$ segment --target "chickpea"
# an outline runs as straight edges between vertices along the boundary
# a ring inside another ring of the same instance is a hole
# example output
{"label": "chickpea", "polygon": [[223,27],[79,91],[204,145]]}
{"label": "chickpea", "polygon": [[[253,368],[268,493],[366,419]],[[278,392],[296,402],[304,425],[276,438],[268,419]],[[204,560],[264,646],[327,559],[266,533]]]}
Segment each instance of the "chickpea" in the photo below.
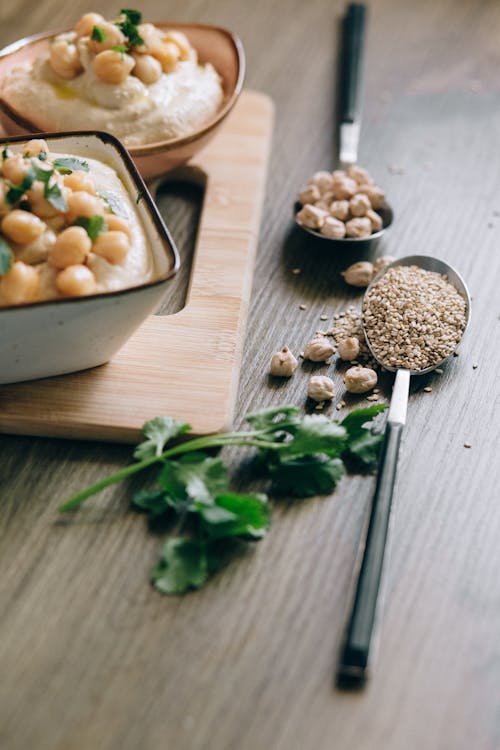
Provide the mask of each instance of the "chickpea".
{"label": "chickpea", "polygon": [[180,52],[178,47],[172,42],[164,42],[159,48],[152,50],[152,54],[161,64],[162,68],[165,73],[169,73],[175,71],[180,58]]}
{"label": "chickpea", "polygon": [[96,215],[104,215],[104,207],[102,202],[99,198],[84,191],[74,191],[67,198],[67,202],[68,210],[66,214],[66,220],[70,225],[79,217],[85,217],[89,218]]}
{"label": "chickpea", "polygon": [[61,232],[57,237],[55,242],[50,251],[49,259],[51,264],[57,268],[62,269],[71,266],[84,264],[92,246],[92,242],[85,229],[79,226],[71,226]]}
{"label": "chickpea", "polygon": [[350,200],[349,204],[350,208],[350,212],[353,217],[361,217],[366,216],[367,212],[371,209],[371,204],[369,199],[366,195],[362,193],[358,193],[353,196]]}
{"label": "chickpea", "polygon": [[339,355],[342,360],[346,361],[350,361],[355,360],[358,356],[360,352],[360,343],[358,338],[354,336],[348,337],[339,341],[337,346]]}
{"label": "chickpea", "polygon": [[93,63],[95,72],[98,78],[105,83],[116,85],[123,83],[134,68],[135,62],[134,58],[127,54],[110,49],[97,54]]}
{"label": "chickpea", "polygon": [[369,237],[372,232],[372,225],[368,217],[354,217],[345,223],[347,237],[364,238]]}
{"label": "chickpea", "polygon": [[321,194],[319,189],[317,185],[309,184],[298,193],[298,200],[302,205],[309,204],[314,204],[320,200]]}
{"label": "chickpea", "polygon": [[357,183],[352,179],[348,177],[344,177],[346,178],[341,178],[334,181],[332,189],[336,200],[342,200],[349,199],[356,193],[361,191],[358,187]]}
{"label": "chickpea", "polygon": [[44,193],[45,185],[40,181],[35,181],[27,192],[26,196],[30,204],[32,210],[34,214],[43,219],[49,219],[57,216],[58,212],[56,208],[45,198]]}
{"label": "chickpea", "polygon": [[331,203],[330,208],[330,212],[333,217],[341,221],[346,221],[349,216],[349,200],[336,200]]}
{"label": "chickpea", "polygon": [[323,194],[328,191],[332,191],[334,184],[334,179],[332,173],[325,171],[319,171],[314,173],[309,182],[314,185],[318,188],[321,194]]}
{"label": "chickpea", "polygon": [[373,277],[373,264],[368,261],[359,261],[349,266],[344,272],[340,272],[344,278],[345,282],[350,285],[363,288],[369,285]]}
{"label": "chickpea", "polygon": [[31,139],[26,145],[24,151],[25,154],[30,157],[36,157],[43,153],[47,156],[49,155],[49,149],[47,144],[44,139]]}
{"label": "chickpea", "polygon": [[91,175],[81,170],[77,170],[63,176],[63,184],[73,191],[83,191],[92,194],[96,194],[96,189],[94,181]]}
{"label": "chickpea", "polygon": [[371,209],[366,212],[366,217],[370,220],[372,228],[373,233],[380,231],[383,227],[383,221],[381,216],[373,210]]}
{"label": "chickpea", "polygon": [[160,48],[163,40],[160,30],[151,23],[145,23],[138,25],[138,33],[144,41],[144,45],[136,47],[137,52],[142,53],[151,53],[152,50]]}
{"label": "chickpea", "polygon": [[114,265],[122,263],[125,259],[130,248],[130,244],[128,236],[124,232],[117,230],[111,230],[103,233],[99,235],[93,245],[92,249],[94,253],[102,257],[110,263]]}
{"label": "chickpea", "polygon": [[192,49],[189,41],[185,34],[179,31],[171,30],[165,35],[164,40],[166,42],[172,42],[178,47],[180,55],[180,59],[183,61],[189,60],[191,56],[191,51]]}
{"label": "chickpea", "polygon": [[395,261],[396,259],[394,256],[386,255],[385,256],[381,256],[376,259],[373,264],[373,271],[374,275],[375,275],[386,266]]}
{"label": "chickpea", "polygon": [[105,215],[105,219],[109,230],[115,231],[115,230],[123,232],[129,237],[130,241],[132,241],[133,237],[132,227],[128,221],[122,217],[110,213]]}
{"label": "chickpea", "polygon": [[56,278],[56,285],[59,292],[65,296],[82,296],[92,294],[96,291],[96,282],[94,274],[87,266],[78,264],[72,265],[59,272]]}
{"label": "chickpea", "polygon": [[314,375],[310,377],[308,385],[307,394],[311,399],[319,403],[333,398],[335,394],[335,388],[332,379],[324,375]]}
{"label": "chickpea", "polygon": [[20,185],[23,181],[27,173],[29,166],[29,162],[19,154],[16,154],[6,159],[3,164],[3,177],[15,185]]}
{"label": "chickpea", "polygon": [[46,227],[45,223],[38,217],[27,211],[16,209],[5,216],[1,222],[1,228],[3,233],[11,240],[17,244],[23,245],[33,241],[39,237],[45,231]]}
{"label": "chickpea", "polygon": [[372,184],[362,184],[357,187],[357,192],[365,194],[369,198],[372,208],[375,209],[381,208],[384,204],[385,199],[385,195],[383,191],[377,186]]}
{"label": "chickpea", "polygon": [[103,41],[91,40],[90,45],[91,50],[97,55],[104,51],[111,51],[113,47],[117,46],[124,45],[126,41],[125,37],[121,30],[114,24],[106,21],[103,21],[97,24],[104,33],[105,37]]}
{"label": "chickpea", "polygon": [[297,212],[296,217],[298,223],[307,227],[314,229],[320,229],[324,225],[325,221],[328,216],[328,212],[324,210],[316,208],[316,206],[307,203],[301,210]]}
{"label": "chickpea", "polygon": [[94,26],[103,26],[106,22],[103,16],[95,12],[91,12],[83,15],[76,24],[74,28],[77,35],[76,37],[91,36]]}
{"label": "chickpea", "polygon": [[15,261],[10,270],[0,278],[0,293],[6,304],[13,305],[21,304],[34,301],[37,297],[39,285],[39,279],[38,274],[35,268],[20,261]]}
{"label": "chickpea", "polygon": [[10,211],[11,207],[6,200],[6,194],[8,189],[4,181],[0,179],[0,218],[6,215]]}
{"label": "chickpea", "polygon": [[356,165],[350,165],[347,169],[347,175],[351,178],[355,180],[359,184],[373,184],[373,180],[366,169],[360,167]]}
{"label": "chickpea", "polygon": [[319,232],[324,236],[329,237],[333,239],[341,239],[345,237],[345,226],[343,222],[337,219],[332,216],[327,216]]}
{"label": "chickpea", "polygon": [[65,79],[69,80],[74,78],[83,70],[76,45],[71,44],[64,40],[56,40],[50,46],[49,60],[52,68],[56,74]]}
{"label": "chickpea", "polygon": [[135,65],[133,69],[133,75],[140,79],[144,84],[149,85],[154,83],[159,80],[162,74],[162,66],[159,60],[151,55],[145,54],[141,55],[134,55]]}
{"label": "chickpea", "polygon": [[360,394],[370,391],[377,384],[377,374],[373,369],[364,367],[359,365],[348,369],[345,374],[344,379],[346,390],[351,393]]}

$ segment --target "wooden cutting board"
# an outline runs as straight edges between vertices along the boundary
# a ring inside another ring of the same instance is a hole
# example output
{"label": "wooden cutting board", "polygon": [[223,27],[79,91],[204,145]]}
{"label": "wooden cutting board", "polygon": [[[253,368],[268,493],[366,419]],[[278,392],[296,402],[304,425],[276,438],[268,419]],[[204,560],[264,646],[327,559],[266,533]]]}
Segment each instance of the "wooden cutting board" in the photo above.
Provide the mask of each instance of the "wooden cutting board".
{"label": "wooden cutting board", "polygon": [[233,418],[249,303],[272,132],[273,108],[270,98],[260,93],[244,90],[235,108],[211,143],[193,161],[206,175],[206,187],[186,304],[182,310],[172,315],[149,317],[110,363],[84,372],[0,387],[0,431],[8,433],[123,442],[137,442],[144,422],[156,415],[170,415],[189,423],[197,435],[222,431],[230,427]]}

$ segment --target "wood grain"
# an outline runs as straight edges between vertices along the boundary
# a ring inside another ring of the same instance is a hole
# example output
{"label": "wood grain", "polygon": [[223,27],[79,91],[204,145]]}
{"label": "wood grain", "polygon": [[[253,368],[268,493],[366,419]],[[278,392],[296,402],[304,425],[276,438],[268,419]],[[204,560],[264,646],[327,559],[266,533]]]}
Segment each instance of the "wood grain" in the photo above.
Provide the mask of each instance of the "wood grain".
{"label": "wood grain", "polygon": [[64,376],[0,387],[0,430],[7,433],[138,442],[144,422],[158,414],[167,414],[191,424],[195,435],[229,430],[233,420],[242,355],[272,132],[273,109],[269,98],[256,92],[246,91],[214,140],[185,172],[185,179],[204,184],[204,196],[187,297],[181,310],[171,315],[153,315],[146,320],[111,361],[104,366]]}
{"label": "wood grain", "polygon": [[[161,597],[147,586],[147,574],[161,543],[127,507],[133,486],[115,487],[94,500],[77,518],[58,524],[56,507],[68,494],[130,461],[130,448],[118,445],[5,436],[0,437],[0,669],[0,746],[9,750],[171,750],[497,750],[500,745],[500,618],[499,391],[499,195],[497,158],[500,128],[500,7],[496,1],[451,0],[411,2],[376,0],[370,4],[360,160],[386,188],[397,219],[376,251],[399,255],[424,251],[452,262],[467,280],[473,297],[471,325],[457,358],[442,372],[414,382],[396,492],[390,575],[377,668],[367,691],[357,696],[334,691],[331,679],[345,620],[353,562],[373,485],[372,477],[345,477],[334,496],[301,503],[276,503],[271,534],[197,593],[178,599]],[[242,0],[171,0],[168,16],[220,23],[241,32],[248,56],[248,86],[268,93],[276,105],[276,124],[239,388],[236,424],[248,410],[284,401],[304,405],[308,368],[301,366],[288,384],[269,383],[266,370],[271,352],[286,342],[298,353],[316,328],[330,324],[332,314],[361,298],[343,286],[338,273],[352,258],[328,254],[292,230],[291,207],[297,187],[315,170],[334,163],[336,20],[344,4],[325,0],[246,3]],[[69,6],[48,0],[35,4],[23,1],[0,6],[0,39],[4,44],[36,29],[66,26],[89,6],[80,0]],[[175,226],[174,239],[187,237],[188,210],[162,194],[160,206]],[[141,8],[149,19],[163,14],[156,2],[145,0]],[[333,364],[329,369],[342,396],[341,372]],[[117,8],[106,0],[100,7],[112,14]]]}

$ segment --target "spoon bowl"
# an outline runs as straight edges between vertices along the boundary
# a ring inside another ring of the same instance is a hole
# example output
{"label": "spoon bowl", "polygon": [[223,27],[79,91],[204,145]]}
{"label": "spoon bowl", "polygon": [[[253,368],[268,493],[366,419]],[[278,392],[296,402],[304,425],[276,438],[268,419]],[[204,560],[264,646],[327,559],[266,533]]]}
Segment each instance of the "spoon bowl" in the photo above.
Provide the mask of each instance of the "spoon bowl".
{"label": "spoon bowl", "polygon": [[296,224],[300,229],[309,234],[322,240],[338,244],[344,246],[351,245],[358,245],[361,243],[370,243],[378,241],[384,233],[391,225],[393,221],[393,211],[390,205],[385,201],[383,206],[376,211],[382,219],[383,223],[382,229],[365,237],[353,237],[335,238],[322,235],[320,231],[306,226],[302,224],[297,220],[296,215],[302,206],[298,201],[294,206],[294,219]]}

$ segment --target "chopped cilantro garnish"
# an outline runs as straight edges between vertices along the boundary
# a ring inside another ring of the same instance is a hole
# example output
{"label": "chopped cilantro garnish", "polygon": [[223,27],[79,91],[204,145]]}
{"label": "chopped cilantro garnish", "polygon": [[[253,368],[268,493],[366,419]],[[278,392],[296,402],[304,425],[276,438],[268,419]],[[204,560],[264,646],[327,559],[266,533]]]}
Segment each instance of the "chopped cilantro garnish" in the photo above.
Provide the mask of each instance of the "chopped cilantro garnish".
{"label": "chopped cilantro garnish", "polygon": [[7,146],[3,148],[2,153],[2,160],[9,158],[9,150]]}
{"label": "chopped cilantro garnish", "polygon": [[78,217],[73,224],[83,227],[92,241],[95,241],[99,234],[106,231],[108,227],[103,217],[99,215],[95,215],[91,217]]}
{"label": "chopped cilantro garnish", "polygon": [[142,12],[132,9],[121,9],[120,14],[125,15],[126,17],[132,24],[137,25],[141,23],[142,17]]}
{"label": "chopped cilantro garnish", "polygon": [[106,191],[98,191],[98,195],[102,198],[109,208],[114,215],[120,216],[127,219],[127,214],[122,205],[118,196],[114,193]]}
{"label": "chopped cilantro garnish", "polygon": [[66,212],[68,209],[66,201],[64,196],[58,184],[49,185],[49,183],[46,183],[44,192],[44,196],[51,204],[57,210],[61,212]]}
{"label": "chopped cilantro garnish", "polygon": [[36,178],[33,169],[28,169],[22,182],[20,185],[15,185],[7,181],[8,189],[5,197],[7,202],[11,205],[13,205],[19,201],[27,190],[31,187]]}
{"label": "chopped cilantro garnish", "polygon": [[89,172],[89,166],[87,161],[79,159],[76,157],[59,157],[54,160],[53,165],[58,172],[62,174],[69,174],[74,171],[82,171]]}
{"label": "chopped cilantro garnish", "polygon": [[91,37],[92,41],[103,42],[106,38],[106,33],[104,29],[100,26],[95,24],[92,30]]}
{"label": "chopped cilantro garnish", "polygon": [[119,21],[115,24],[117,25],[128,40],[130,46],[139,46],[144,44],[144,40],[140,35],[137,26],[129,20],[128,16],[125,20]]}
{"label": "chopped cilantro garnish", "polygon": [[13,254],[9,246],[5,240],[0,236],[0,276],[5,274],[9,271],[12,266],[13,260]]}
{"label": "chopped cilantro garnish", "polygon": [[111,48],[112,50],[123,54],[127,53],[127,46],[123,45],[116,45]]}

